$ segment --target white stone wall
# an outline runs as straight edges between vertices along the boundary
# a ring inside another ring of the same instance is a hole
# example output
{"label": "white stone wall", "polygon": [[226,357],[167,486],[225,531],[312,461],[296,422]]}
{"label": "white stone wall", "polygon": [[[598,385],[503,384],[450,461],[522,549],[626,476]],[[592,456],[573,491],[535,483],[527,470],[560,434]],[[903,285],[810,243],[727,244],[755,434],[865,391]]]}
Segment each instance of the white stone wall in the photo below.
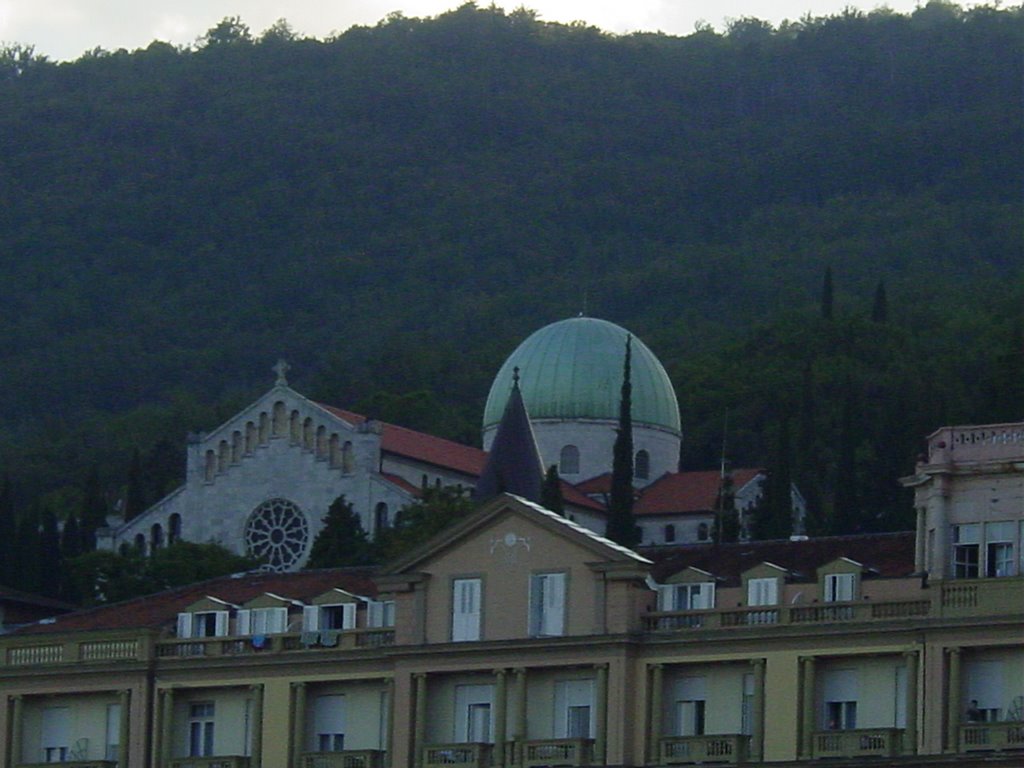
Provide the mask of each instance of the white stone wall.
{"label": "white stone wall", "polygon": [[[530,420],[545,468],[558,463],[563,445],[574,445],[580,450],[579,473],[569,475],[559,472],[564,479],[574,484],[611,471],[617,421],[603,420]],[[644,487],[666,473],[678,471],[681,437],[665,430],[635,424],[633,431],[634,452],[644,449],[650,454],[650,469],[647,479],[635,479],[634,484],[638,487]],[[483,433],[484,450],[489,450],[497,429],[492,426]]]}
{"label": "white stone wall", "polygon": [[[714,515],[710,514],[704,515],[678,515],[663,515],[656,518],[642,517],[637,520],[641,530],[641,545],[673,545],[698,543],[702,541],[699,535],[699,529],[702,524],[707,526],[708,537],[704,541],[710,541],[713,534]],[[675,541],[667,541],[665,535],[665,529],[667,525],[673,525],[675,529]]]}

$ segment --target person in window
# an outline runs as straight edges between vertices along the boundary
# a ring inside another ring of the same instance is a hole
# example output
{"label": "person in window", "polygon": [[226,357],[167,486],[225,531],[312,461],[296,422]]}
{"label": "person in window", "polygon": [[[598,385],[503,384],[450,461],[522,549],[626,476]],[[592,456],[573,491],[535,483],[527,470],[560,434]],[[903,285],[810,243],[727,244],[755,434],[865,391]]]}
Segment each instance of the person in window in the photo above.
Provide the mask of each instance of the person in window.
{"label": "person in window", "polygon": [[984,714],[980,709],[978,705],[978,701],[972,699],[969,706],[966,711],[966,718],[968,722],[974,723],[983,722],[985,719]]}

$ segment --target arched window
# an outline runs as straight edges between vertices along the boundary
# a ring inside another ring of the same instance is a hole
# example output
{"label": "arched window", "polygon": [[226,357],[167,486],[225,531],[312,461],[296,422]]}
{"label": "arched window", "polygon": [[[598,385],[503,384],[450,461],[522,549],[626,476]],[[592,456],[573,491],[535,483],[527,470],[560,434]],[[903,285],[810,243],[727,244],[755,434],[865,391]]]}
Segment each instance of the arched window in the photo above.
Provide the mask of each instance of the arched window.
{"label": "arched window", "polygon": [[289,428],[290,440],[292,444],[299,444],[301,441],[301,421],[299,412],[297,410],[293,410],[290,415],[289,424]]}
{"label": "arched window", "polygon": [[634,474],[637,479],[648,479],[650,472],[650,456],[647,450],[642,449],[636,452],[634,463]]}
{"label": "arched window", "polygon": [[216,453],[212,450],[207,450],[205,455],[204,478],[205,482],[212,482],[215,476],[217,463]]}
{"label": "arched window", "polygon": [[255,424],[251,421],[246,423],[245,436],[245,454],[251,454],[254,452],[257,442],[257,433]]}
{"label": "arched window", "polygon": [[151,529],[150,542],[151,550],[154,551],[160,548],[163,544],[163,530],[161,525],[158,523],[153,525]]}
{"label": "arched window", "polygon": [[242,433],[236,429],[232,434],[231,453],[231,463],[238,463],[241,458],[243,450],[243,442]]}
{"label": "arched window", "polygon": [[276,401],[273,406],[273,417],[272,428],[274,437],[283,437],[286,433],[286,421],[287,415],[285,403],[282,401]]}
{"label": "arched window", "polygon": [[261,445],[267,443],[269,438],[269,418],[267,412],[261,412],[259,417],[258,438]]}
{"label": "arched window", "polygon": [[579,449],[574,445],[566,445],[561,449],[559,463],[559,472],[563,475],[571,475],[578,474],[580,470],[579,465]]}
{"label": "arched window", "polygon": [[144,533],[138,533],[134,538],[134,546],[138,553],[145,554],[146,550],[146,539]]}
{"label": "arched window", "polygon": [[218,460],[217,471],[222,473],[226,471],[230,462],[230,448],[228,442],[225,440],[221,440],[218,447]]}
{"label": "arched window", "polygon": [[303,448],[310,451],[314,450],[314,432],[313,421],[311,417],[307,417],[303,423],[303,434],[302,438]]}
{"label": "arched window", "polygon": [[388,505],[383,502],[376,503],[374,514],[374,532],[378,535],[382,531],[389,527],[390,523]]}
{"label": "arched window", "polygon": [[709,537],[709,527],[707,523],[699,523],[697,530],[697,535],[698,541],[707,541]]}
{"label": "arched window", "polygon": [[674,524],[668,524],[664,526],[664,541],[667,543],[671,543],[675,542],[676,538],[676,530]]}
{"label": "arched window", "polygon": [[327,458],[327,442],[326,427],[322,425],[316,429],[316,455],[318,459],[322,459]]}
{"label": "arched window", "polygon": [[342,461],[342,471],[347,474],[353,472],[354,468],[354,460],[353,447],[351,442],[347,441],[343,444],[341,451]]}
{"label": "arched window", "polygon": [[341,448],[340,439],[337,433],[333,433],[330,437],[329,442],[329,464],[331,468],[339,468],[341,465]]}
{"label": "arched window", "polygon": [[168,544],[172,544],[180,540],[181,536],[181,517],[179,513],[174,513],[169,517],[168,524]]}

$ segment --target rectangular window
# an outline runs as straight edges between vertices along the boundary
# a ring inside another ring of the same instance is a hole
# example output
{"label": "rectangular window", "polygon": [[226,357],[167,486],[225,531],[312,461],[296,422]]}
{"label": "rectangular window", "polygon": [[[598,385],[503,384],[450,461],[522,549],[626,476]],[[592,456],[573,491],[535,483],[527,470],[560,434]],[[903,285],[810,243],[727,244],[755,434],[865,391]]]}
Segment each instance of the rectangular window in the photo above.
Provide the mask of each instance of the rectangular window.
{"label": "rectangular window", "polygon": [[967,719],[982,722],[994,722],[1001,719],[1001,711],[1004,701],[1008,698],[1005,694],[1007,671],[1001,661],[969,660],[966,665]]}
{"label": "rectangular window", "polygon": [[70,725],[70,707],[46,707],[42,713],[42,728],[41,749],[43,762],[50,763],[63,762],[67,760],[71,742]]}
{"label": "rectangular window", "polygon": [[743,674],[743,689],[741,703],[741,733],[745,735],[752,735],[753,731],[753,725],[754,683],[754,675],[750,673]]}
{"label": "rectangular window", "polygon": [[822,677],[823,727],[828,730],[847,730],[856,728],[858,689],[858,678],[856,669],[834,669],[825,671]]}
{"label": "rectangular window", "polygon": [[533,574],[530,584],[530,618],[529,635],[534,636],[559,636],[564,634],[566,578],[566,573]]}
{"label": "rectangular window", "polygon": [[705,731],[706,693],[706,677],[683,677],[676,683],[675,702],[674,711],[675,715],[676,736],[692,736],[703,735]]}
{"label": "rectangular window", "polygon": [[480,640],[482,581],[478,578],[465,578],[453,580],[452,611],[452,627],[451,632],[452,642]]}
{"label": "rectangular window", "polygon": [[774,577],[770,578],[753,578],[748,581],[747,600],[748,606],[759,606],[776,605],[778,602],[778,579]]}
{"label": "rectangular window", "polygon": [[981,526],[977,524],[969,524],[965,525],[954,525],[952,532],[952,556],[955,578],[978,578],[980,574],[980,542]]}
{"label": "rectangular window", "polygon": [[555,685],[555,738],[594,738],[594,724],[592,716],[594,689],[593,680],[577,680],[557,681]]}
{"label": "rectangular window", "polygon": [[494,690],[492,685],[458,685],[455,689],[456,717],[454,740],[460,743],[489,743],[493,740],[491,717]]}
{"label": "rectangular window", "polygon": [[367,607],[367,622],[369,627],[374,628],[394,627],[395,623],[395,605],[394,601],[371,601]]}
{"label": "rectangular window", "polygon": [[107,706],[106,710],[105,747],[105,760],[117,762],[119,756],[121,724],[121,704],[112,704]]}
{"label": "rectangular window", "polygon": [[356,602],[336,605],[305,606],[303,610],[303,630],[307,632],[314,632],[320,630],[344,630],[356,628]]}
{"label": "rectangular window", "polygon": [[323,695],[316,698],[314,709],[314,747],[317,752],[337,752],[345,749],[346,712],[344,695]]}
{"label": "rectangular window", "polygon": [[202,757],[214,755],[214,702],[196,702],[189,705],[189,757]]}
{"label": "rectangular window", "polygon": [[680,611],[709,609],[714,607],[714,582],[699,582],[694,583],[670,585],[659,588],[660,609],[666,611]]}
{"label": "rectangular window", "polygon": [[985,528],[986,550],[986,577],[1008,577],[1016,574],[1016,561],[1014,546],[1015,523],[1011,521],[986,523]]}
{"label": "rectangular window", "polygon": [[842,574],[826,574],[824,581],[825,592],[824,599],[827,602],[846,602],[854,600],[855,596],[855,592],[856,574],[850,573]]}

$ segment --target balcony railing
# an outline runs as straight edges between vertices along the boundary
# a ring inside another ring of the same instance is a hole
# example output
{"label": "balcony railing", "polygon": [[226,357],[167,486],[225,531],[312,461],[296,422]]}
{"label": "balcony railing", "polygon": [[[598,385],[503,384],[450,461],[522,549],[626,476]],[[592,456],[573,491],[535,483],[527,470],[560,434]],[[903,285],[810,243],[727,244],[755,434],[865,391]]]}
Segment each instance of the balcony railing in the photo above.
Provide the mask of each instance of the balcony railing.
{"label": "balcony railing", "polygon": [[961,462],[972,462],[995,461],[1018,459],[1024,455],[1024,426],[1020,423],[1008,423],[980,426],[943,428],[929,437],[929,464],[949,464]]}
{"label": "balcony railing", "polygon": [[960,726],[960,741],[961,749],[966,752],[981,751],[996,751],[1024,749],[1024,722],[1002,722],[996,723],[971,724]]}
{"label": "balcony railing", "polygon": [[525,742],[523,756],[523,768],[537,766],[566,767],[587,766],[591,764],[593,753],[593,739],[575,739],[533,740]]}
{"label": "balcony railing", "polygon": [[662,738],[659,743],[659,764],[664,765],[680,765],[700,763],[740,764],[747,760],[750,738],[749,736],[737,734],[725,734],[721,735],[712,735],[669,737]]}
{"label": "balcony railing", "polygon": [[250,758],[241,756],[211,756],[207,757],[194,757],[172,758],[169,762],[169,768],[250,768]]}
{"label": "balcony railing", "polygon": [[157,645],[157,656],[164,659],[218,656],[237,656],[330,649],[380,648],[394,644],[394,628],[361,628],[352,630],[278,634],[266,636],[256,643],[252,637],[217,637],[185,638],[160,641]]}
{"label": "balcony railing", "polygon": [[0,666],[18,667],[70,663],[144,660],[150,652],[149,643],[145,637],[136,636],[127,638],[77,640],[43,643],[25,637],[25,645],[15,644],[22,638],[4,637],[6,648],[0,649]]}
{"label": "balcony railing", "polygon": [[813,733],[813,758],[857,757],[877,756],[892,757],[901,754],[903,750],[903,729],[893,728],[834,730]]}
{"label": "balcony railing", "polygon": [[[60,768],[116,768],[118,762],[107,760],[90,760],[80,761],[74,760],[59,762]],[[15,768],[52,768],[53,763],[15,763]]]}
{"label": "balcony railing", "polygon": [[383,752],[379,750],[344,750],[333,752],[314,752],[304,753],[301,757],[300,768],[381,768],[383,761]]}
{"label": "balcony railing", "polygon": [[453,743],[427,746],[424,750],[424,768],[448,768],[455,766],[474,768],[489,768],[491,761],[492,745],[488,743]]}

